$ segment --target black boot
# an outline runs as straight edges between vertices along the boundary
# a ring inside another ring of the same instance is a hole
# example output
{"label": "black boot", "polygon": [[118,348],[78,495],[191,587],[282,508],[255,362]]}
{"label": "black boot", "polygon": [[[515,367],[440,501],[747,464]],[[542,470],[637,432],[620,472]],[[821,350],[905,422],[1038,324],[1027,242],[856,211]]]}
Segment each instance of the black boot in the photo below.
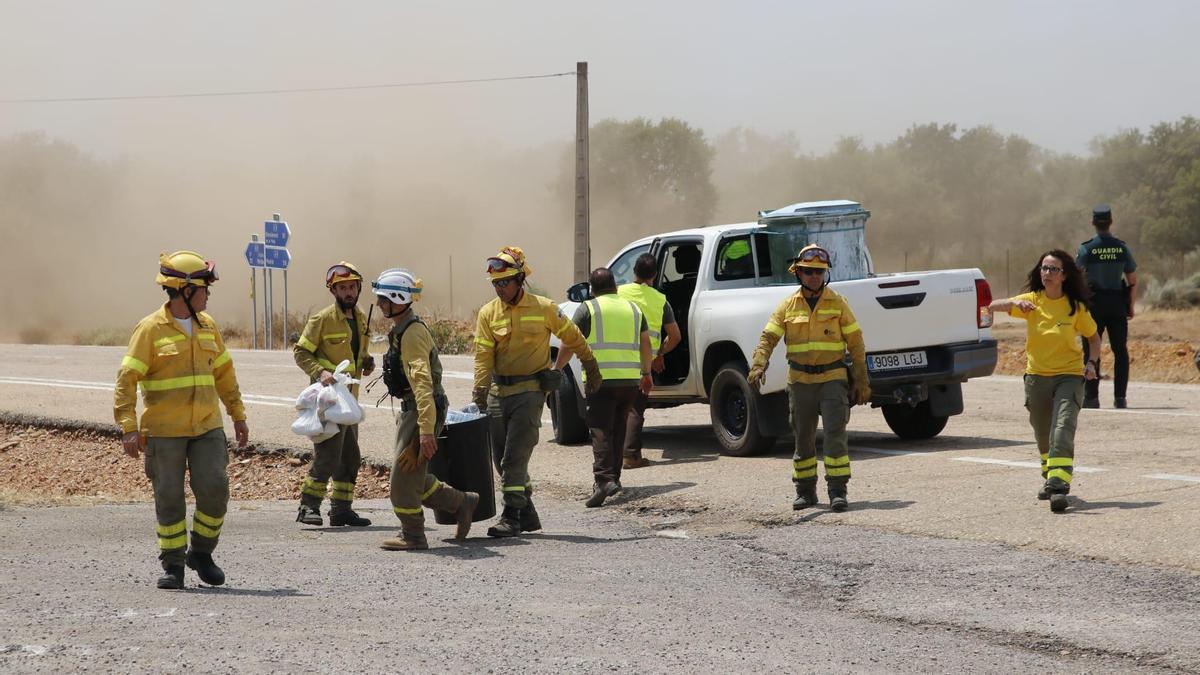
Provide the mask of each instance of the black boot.
{"label": "black boot", "polygon": [[1069,504],[1067,494],[1062,492],[1055,492],[1050,494],[1049,498],[1051,511],[1055,513],[1061,513],[1067,510]]}
{"label": "black boot", "polygon": [[828,489],[831,510],[835,512],[845,512],[848,508],[847,488],[844,485],[842,486],[830,486]]}
{"label": "black boot", "polygon": [[183,565],[171,565],[165,569],[164,575],[157,580],[157,589],[173,590],[184,589],[184,569]]}
{"label": "black boot", "polygon": [[319,512],[319,508],[315,509],[304,505],[300,505],[296,521],[303,524],[319,526],[323,525],[323,520]]}
{"label": "black boot", "polygon": [[521,509],[520,516],[520,528],[522,532],[527,532],[540,531],[542,527],[538,513],[531,498],[527,494],[527,505]]}
{"label": "black boot", "polygon": [[520,520],[521,510],[516,507],[509,506],[505,506],[503,510],[500,518],[496,525],[488,528],[487,535],[491,537],[504,538],[517,536],[521,532]]}
{"label": "black boot", "polygon": [[802,510],[810,507],[815,506],[819,503],[815,484],[805,485],[796,482],[795,487],[797,496],[792,505],[793,510]]}
{"label": "black boot", "polygon": [[329,522],[330,526],[345,526],[362,527],[369,526],[372,522],[368,519],[360,516],[352,510],[348,510],[335,513],[331,512],[329,518]]}
{"label": "black boot", "polygon": [[1037,499],[1044,501],[1050,499],[1050,494],[1045,485],[1043,485],[1039,490],[1037,494]]}
{"label": "black boot", "polygon": [[189,551],[187,555],[186,562],[186,566],[196,571],[202,582],[212,586],[219,586],[225,584],[225,575],[222,569],[215,564],[210,553],[202,553]]}

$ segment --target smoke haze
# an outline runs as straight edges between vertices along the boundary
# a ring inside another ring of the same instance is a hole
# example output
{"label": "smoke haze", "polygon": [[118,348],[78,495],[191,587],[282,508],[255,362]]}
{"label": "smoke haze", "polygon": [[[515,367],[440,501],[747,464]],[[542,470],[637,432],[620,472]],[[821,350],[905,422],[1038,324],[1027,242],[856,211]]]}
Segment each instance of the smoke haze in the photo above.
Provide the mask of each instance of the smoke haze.
{"label": "smoke haze", "polygon": [[[559,3],[522,3],[520,11],[488,3],[356,3],[352,8],[313,2],[209,3],[197,7],[135,1],[100,4],[0,2],[0,99],[230,91],[456,79],[564,72],[581,59],[591,63],[591,120],[676,117],[704,129],[710,142],[737,126],[761,131],[765,139],[793,133],[791,152],[826,152],[845,134],[881,143],[926,120],[995,125],[1053,150],[1083,153],[1091,137],[1200,111],[1200,89],[1190,86],[1198,61],[1189,33],[1200,21],[1194,2],[1016,4],[985,10],[948,2],[781,5],[774,3],[607,3],[602,10]],[[406,265],[426,280],[425,309],[465,316],[491,296],[481,262],[504,244],[521,245],[535,270],[532,282],[556,298],[570,281],[573,201],[569,181],[575,108],[573,76],[536,80],[302,95],[48,104],[0,103],[0,231],[3,235],[0,339],[11,340],[29,326],[43,327],[60,342],[90,326],[126,329],[163,300],[153,281],[159,251],[191,248],[217,261],[222,277],[210,308],[220,322],[249,325],[249,273],[242,256],[246,241],[276,211],[293,226],[290,309],[301,312],[328,304],[322,273],[329,264],[346,258],[370,276],[389,266]],[[715,176],[718,221],[749,220],[760,205],[744,197],[718,147]],[[628,239],[628,230],[605,229],[606,195],[593,193],[593,262],[598,265]],[[636,226],[647,233],[664,225],[647,221]],[[796,194],[794,199],[853,196]]]}

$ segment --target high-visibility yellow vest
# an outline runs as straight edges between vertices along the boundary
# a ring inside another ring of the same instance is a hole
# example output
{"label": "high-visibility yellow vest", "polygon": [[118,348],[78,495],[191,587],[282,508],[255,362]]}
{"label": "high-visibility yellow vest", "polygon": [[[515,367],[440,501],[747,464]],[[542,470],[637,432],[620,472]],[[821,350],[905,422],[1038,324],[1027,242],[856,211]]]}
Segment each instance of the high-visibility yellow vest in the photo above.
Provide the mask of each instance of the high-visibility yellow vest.
{"label": "high-visibility yellow vest", "polygon": [[650,338],[652,355],[657,355],[661,345],[661,335],[664,310],[667,303],[665,295],[648,285],[636,283],[622,284],[618,289],[619,297],[634,302],[642,312],[646,319]]}
{"label": "high-visibility yellow vest", "polygon": [[638,380],[641,376],[640,345],[640,328],[643,314],[636,304],[610,293],[599,296],[585,303],[591,315],[591,329],[586,340],[598,363],[604,381],[621,380]]}

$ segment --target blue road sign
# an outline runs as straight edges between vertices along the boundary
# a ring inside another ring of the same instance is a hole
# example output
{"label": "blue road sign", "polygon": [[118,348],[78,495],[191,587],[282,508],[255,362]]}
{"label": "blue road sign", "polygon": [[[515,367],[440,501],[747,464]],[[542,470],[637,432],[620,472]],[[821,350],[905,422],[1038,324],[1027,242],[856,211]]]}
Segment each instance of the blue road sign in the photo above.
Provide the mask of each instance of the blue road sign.
{"label": "blue road sign", "polygon": [[267,246],[286,247],[290,238],[290,229],[285,221],[265,221],[265,243]]}
{"label": "blue road sign", "polygon": [[245,251],[245,257],[250,267],[261,268],[266,266],[265,257],[265,247],[263,243],[259,242],[249,242]]}
{"label": "blue road sign", "polygon": [[280,269],[287,269],[291,259],[290,253],[286,248],[273,246],[265,246],[265,266],[269,268]]}

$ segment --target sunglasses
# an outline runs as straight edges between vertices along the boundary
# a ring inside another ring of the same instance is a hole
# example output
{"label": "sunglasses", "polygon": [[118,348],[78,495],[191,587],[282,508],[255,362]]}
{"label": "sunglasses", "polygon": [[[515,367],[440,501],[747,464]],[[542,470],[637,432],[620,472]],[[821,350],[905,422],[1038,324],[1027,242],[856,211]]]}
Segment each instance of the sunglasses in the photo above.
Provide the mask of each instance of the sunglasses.
{"label": "sunglasses", "polygon": [[1049,274],[1060,273],[1064,270],[1062,267],[1058,267],[1045,265],[1040,266],[1040,271]]}
{"label": "sunglasses", "polygon": [[813,276],[823,275],[825,271],[824,269],[814,268],[808,268],[802,267],[798,269],[802,275]]}
{"label": "sunglasses", "polygon": [[211,261],[206,261],[206,269],[188,274],[164,266],[160,266],[160,273],[167,277],[178,278],[186,281],[197,280],[205,281],[211,283],[218,280],[218,275],[215,269],[215,263]]}
{"label": "sunglasses", "polygon": [[502,279],[494,280],[490,281],[495,288],[505,288],[511,283],[516,281],[516,277],[509,277]]}

